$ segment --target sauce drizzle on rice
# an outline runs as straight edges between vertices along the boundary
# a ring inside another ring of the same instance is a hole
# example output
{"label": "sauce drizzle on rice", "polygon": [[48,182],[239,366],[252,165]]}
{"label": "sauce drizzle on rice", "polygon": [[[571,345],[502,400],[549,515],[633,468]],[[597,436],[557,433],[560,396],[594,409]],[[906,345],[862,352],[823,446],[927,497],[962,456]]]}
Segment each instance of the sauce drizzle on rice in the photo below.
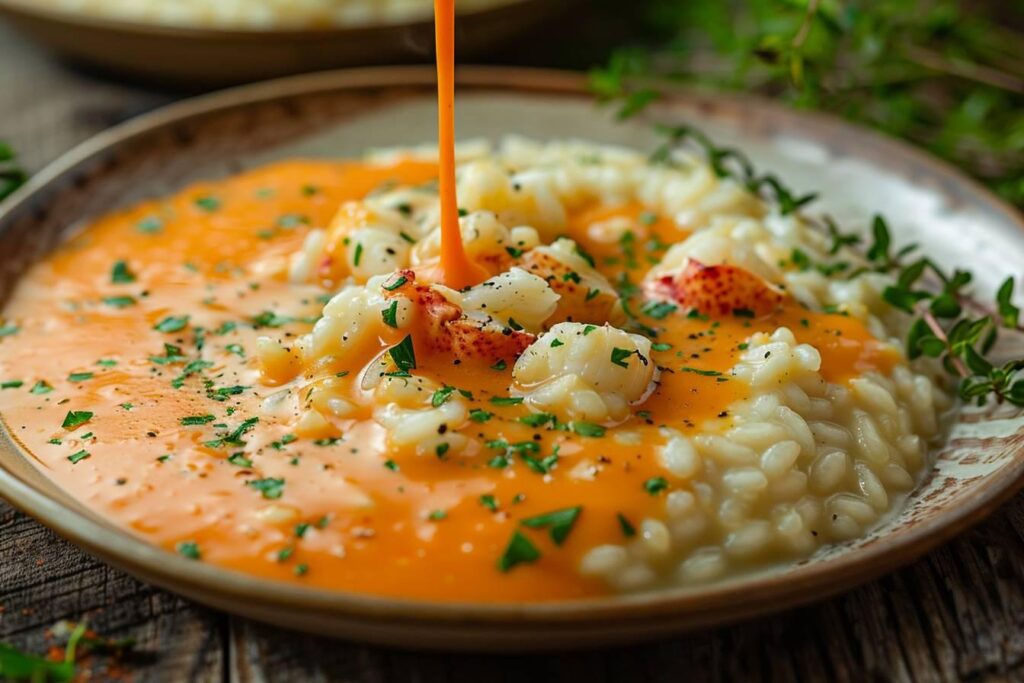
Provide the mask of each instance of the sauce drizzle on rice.
{"label": "sauce drizzle on rice", "polygon": [[441,260],[440,269],[443,283],[452,288],[459,289],[482,282],[487,276],[486,271],[468,257],[464,249],[460,229],[455,177],[454,72],[454,30],[455,0],[435,0],[435,22],[438,89],[438,156],[440,164],[439,186],[441,218]]}

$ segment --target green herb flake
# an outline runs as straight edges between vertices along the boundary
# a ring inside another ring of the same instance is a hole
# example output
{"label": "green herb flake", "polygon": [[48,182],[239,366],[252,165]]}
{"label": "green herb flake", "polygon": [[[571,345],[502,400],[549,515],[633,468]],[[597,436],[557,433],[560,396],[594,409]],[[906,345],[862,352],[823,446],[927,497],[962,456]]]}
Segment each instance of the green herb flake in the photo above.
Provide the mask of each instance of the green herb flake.
{"label": "green herb flake", "polygon": [[472,421],[479,423],[484,423],[490,420],[494,415],[493,413],[480,409],[475,408],[470,410],[469,416]]}
{"label": "green herb flake", "polygon": [[90,421],[93,417],[94,413],[90,411],[69,411],[63,421],[62,428],[66,430],[72,430]]}
{"label": "green herb flake", "polygon": [[550,537],[556,545],[561,545],[569,534],[582,510],[582,505],[576,507],[561,509],[539,515],[522,520],[522,524],[531,528],[548,528]]}
{"label": "green herb flake", "polygon": [[273,500],[281,498],[284,488],[285,480],[280,478],[263,478],[247,482],[247,486],[260,492],[264,499]]}
{"label": "green herb flake", "polygon": [[41,395],[46,394],[51,392],[55,389],[44,380],[38,380],[33,386],[30,390],[30,393],[34,395]]}
{"label": "green herb flake", "polygon": [[393,291],[399,288],[408,282],[408,279],[404,276],[401,275],[389,283],[382,286],[383,289],[387,291]]}
{"label": "green herb flake", "polygon": [[78,372],[69,374],[68,381],[73,382],[81,382],[89,380],[94,377],[94,373],[90,372]]}
{"label": "green herb flake", "polygon": [[594,423],[583,421],[574,421],[571,425],[573,431],[578,435],[586,437],[599,438],[604,436],[606,431],[604,427]]}
{"label": "green herb flake", "polygon": [[540,558],[541,554],[531,541],[518,530],[515,529],[504,552],[497,562],[498,570],[506,573],[519,564],[532,563]]}
{"label": "green herb flake", "polygon": [[232,465],[243,468],[250,468],[253,466],[253,462],[247,457],[244,452],[237,452],[230,455],[227,461]]}
{"label": "green herb flake", "polygon": [[189,324],[190,316],[186,315],[176,316],[172,315],[161,319],[152,329],[164,333],[172,333],[181,331]]}
{"label": "green herb flake", "polygon": [[180,418],[179,423],[183,426],[191,426],[204,425],[214,421],[216,419],[214,415],[210,414],[189,416]]}
{"label": "green herb flake", "polygon": [[103,298],[103,303],[114,308],[124,308],[132,306],[137,303],[135,297],[124,295],[122,296],[108,296]]}
{"label": "green herb flake", "polygon": [[83,449],[76,452],[67,457],[67,460],[73,464],[77,464],[81,461],[91,457],[91,454],[87,451]]}
{"label": "green herb flake", "polygon": [[177,544],[176,549],[179,555],[191,560],[200,560],[202,555],[200,547],[195,541],[185,541]]}
{"label": "green herb flake", "polygon": [[668,483],[666,479],[660,476],[651,478],[645,481],[643,485],[645,491],[651,495],[657,495],[668,488]]}
{"label": "green herb flake", "polygon": [[417,367],[413,342],[411,335],[407,335],[401,342],[389,350],[389,354],[400,371],[407,372]]}
{"label": "green herb flake", "polygon": [[209,213],[215,212],[221,208],[221,202],[218,198],[211,196],[203,196],[194,200],[194,204],[203,211]]}
{"label": "green herb flake", "polygon": [[621,513],[617,513],[617,519],[621,531],[624,537],[629,538],[636,536],[636,529],[626,516]]}
{"label": "green herb flake", "polygon": [[135,274],[130,269],[126,261],[119,260],[114,263],[111,270],[110,279],[113,284],[127,284],[135,282],[137,278]]}

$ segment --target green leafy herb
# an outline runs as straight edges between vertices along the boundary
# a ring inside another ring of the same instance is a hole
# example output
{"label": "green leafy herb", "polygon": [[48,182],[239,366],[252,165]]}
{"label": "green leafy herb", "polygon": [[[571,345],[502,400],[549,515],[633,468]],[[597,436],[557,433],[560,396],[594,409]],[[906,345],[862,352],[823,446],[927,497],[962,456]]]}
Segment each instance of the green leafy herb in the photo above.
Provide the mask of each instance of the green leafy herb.
{"label": "green leafy herb", "polygon": [[644,486],[645,491],[651,495],[657,495],[668,488],[668,483],[666,479],[660,476],[651,478],[645,481],[643,486]]}
{"label": "green leafy herb", "polygon": [[66,416],[62,424],[62,428],[68,430],[72,430],[90,421],[94,415],[94,413],[90,411],[69,411]]}
{"label": "green leafy herb", "polygon": [[617,513],[616,517],[620,527],[620,529],[624,537],[631,538],[637,534],[636,529],[626,516],[621,513]]}
{"label": "green leafy herb", "polygon": [[469,416],[472,421],[479,423],[483,423],[489,421],[494,415],[493,413],[483,410],[474,408],[470,411]]}
{"label": "green leafy herb", "polygon": [[117,284],[127,284],[135,282],[137,278],[135,274],[130,270],[126,261],[122,260],[117,260],[112,267],[110,278],[112,283]]}
{"label": "green leafy herb", "polygon": [[183,330],[188,324],[190,319],[190,315],[175,316],[171,315],[161,319],[154,327],[155,330],[163,333],[173,333]]}
{"label": "green leafy herb", "polygon": [[196,206],[205,212],[210,213],[217,211],[221,207],[221,203],[218,198],[211,196],[204,196],[193,200]]}
{"label": "green leafy herb", "polygon": [[33,386],[30,390],[30,393],[36,395],[41,395],[49,393],[53,391],[53,387],[44,380],[39,380]]}
{"label": "green leafy herb", "polygon": [[187,416],[179,419],[179,423],[183,426],[189,426],[204,425],[214,421],[216,419],[214,415],[210,414],[205,415]]}
{"label": "green leafy herb", "polygon": [[273,500],[281,498],[284,488],[285,483],[284,479],[278,478],[263,478],[247,482],[248,486],[260,492],[263,498]]}
{"label": "green leafy herb", "polygon": [[389,351],[390,357],[401,372],[407,372],[417,367],[412,335],[407,335],[400,343],[392,347]]}
{"label": "green leafy herb", "polygon": [[83,449],[76,452],[68,456],[67,460],[74,464],[75,464],[92,456],[88,451]]}
{"label": "green leafy herb", "polygon": [[548,528],[550,537],[556,545],[561,545],[569,534],[582,510],[582,505],[570,508],[561,509],[539,515],[522,520],[522,524],[531,528]]}
{"label": "green leafy herb", "polygon": [[202,555],[200,547],[195,541],[184,541],[177,544],[176,549],[179,554],[188,559],[193,560],[201,560]]}
{"label": "green leafy herb", "polygon": [[109,296],[103,298],[103,303],[116,308],[125,308],[136,304],[136,299],[131,296]]}
{"label": "green leafy herb", "polygon": [[531,541],[527,538],[519,531],[515,530],[512,535],[504,552],[497,562],[498,569],[502,572],[507,572],[519,564],[530,563],[534,562],[540,558],[541,554]]}
{"label": "green leafy herb", "polygon": [[583,421],[574,421],[571,425],[573,431],[580,436],[596,438],[602,437],[605,435],[606,429],[602,426],[594,423]]}

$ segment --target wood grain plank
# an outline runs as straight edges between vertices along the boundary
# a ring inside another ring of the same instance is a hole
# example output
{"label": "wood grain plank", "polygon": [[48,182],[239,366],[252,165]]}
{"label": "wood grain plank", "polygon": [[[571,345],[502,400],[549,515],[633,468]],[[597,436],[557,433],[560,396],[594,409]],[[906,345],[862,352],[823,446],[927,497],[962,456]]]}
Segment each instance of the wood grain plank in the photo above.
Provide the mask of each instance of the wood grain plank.
{"label": "wood grain plank", "polygon": [[[58,642],[49,632],[57,622],[86,620],[89,626],[105,637],[134,639],[138,646],[123,663],[135,681],[221,681],[227,623],[226,617],[192,606],[181,599],[145,585],[94,560],[27,517],[0,502],[0,639],[29,652],[42,654]],[[85,664],[93,680],[106,680],[112,666],[122,664],[103,657],[93,657]]]}

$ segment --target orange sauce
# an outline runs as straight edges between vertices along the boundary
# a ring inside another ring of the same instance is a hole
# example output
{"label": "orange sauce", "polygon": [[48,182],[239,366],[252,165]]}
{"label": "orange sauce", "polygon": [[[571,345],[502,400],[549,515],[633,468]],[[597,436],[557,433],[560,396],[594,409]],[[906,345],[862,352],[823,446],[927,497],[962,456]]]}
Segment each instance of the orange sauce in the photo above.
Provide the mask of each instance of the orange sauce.
{"label": "orange sauce", "polygon": [[439,160],[440,168],[439,186],[441,210],[441,248],[440,271],[442,282],[454,290],[477,284],[488,278],[487,271],[470,259],[464,249],[459,224],[455,174],[454,93],[454,21],[455,13],[454,0],[435,0],[435,24],[438,95]]}
{"label": "orange sauce", "polygon": [[[811,313],[793,304],[768,318],[707,320],[676,315],[644,321],[658,328],[658,341],[672,345],[652,354],[663,371],[656,391],[621,428],[638,433],[637,445],[529,426],[516,419],[529,413],[524,405],[495,405],[490,399],[507,396],[511,369],[453,371],[450,358],[425,357],[416,372],[473,392],[469,407],[493,415],[465,430],[478,441],[536,442],[538,458],[558,451],[558,466],[547,475],[537,474],[512,452],[504,469],[490,466],[503,449],[484,446],[475,452],[437,457],[387,449],[385,431],[365,412],[356,419],[335,422],[333,439],[291,438],[291,414],[275,418],[261,407],[277,389],[260,385],[254,357],[256,337],[267,334],[287,344],[311,328],[326,292],[265,275],[300,245],[310,228],[327,225],[339,205],[390,182],[415,186],[438,177],[434,164],[406,162],[391,166],[294,160],[188,188],[174,197],[144,203],[101,219],[30,270],[2,314],[19,332],[0,339],[0,411],[12,435],[34,455],[41,470],[85,504],[139,536],[172,551],[195,547],[202,561],[273,579],[338,590],[431,599],[506,602],[571,599],[601,594],[608,588],[577,573],[581,556],[594,545],[623,541],[618,514],[635,523],[662,513],[663,499],[644,490],[646,480],[663,475],[673,487],[686,487],[659,467],[653,447],[662,424],[687,432],[712,424],[729,425],[729,404],[746,396],[744,386],[726,376],[750,334],[784,325],[822,351],[824,376],[835,382],[868,369],[888,370],[895,356],[851,317]],[[569,227],[610,279],[638,281],[666,242],[683,236],[669,221],[630,204],[624,207],[585,207],[572,216]],[[578,505],[583,509],[564,545],[556,546],[542,529],[522,529],[543,555],[506,573],[495,567],[511,535],[524,518]],[[585,237],[587,224],[617,216],[634,222],[638,237],[632,245],[602,246]],[[69,410],[94,413],[80,426],[62,428]],[[260,421],[226,445],[223,438],[253,416]],[[576,467],[600,466],[593,480],[570,475]],[[355,395],[359,367],[339,379]],[[189,374],[187,363],[201,356],[211,363]],[[373,353],[399,340],[397,332],[374,345]],[[281,480],[277,491],[253,487],[267,481]]]}

